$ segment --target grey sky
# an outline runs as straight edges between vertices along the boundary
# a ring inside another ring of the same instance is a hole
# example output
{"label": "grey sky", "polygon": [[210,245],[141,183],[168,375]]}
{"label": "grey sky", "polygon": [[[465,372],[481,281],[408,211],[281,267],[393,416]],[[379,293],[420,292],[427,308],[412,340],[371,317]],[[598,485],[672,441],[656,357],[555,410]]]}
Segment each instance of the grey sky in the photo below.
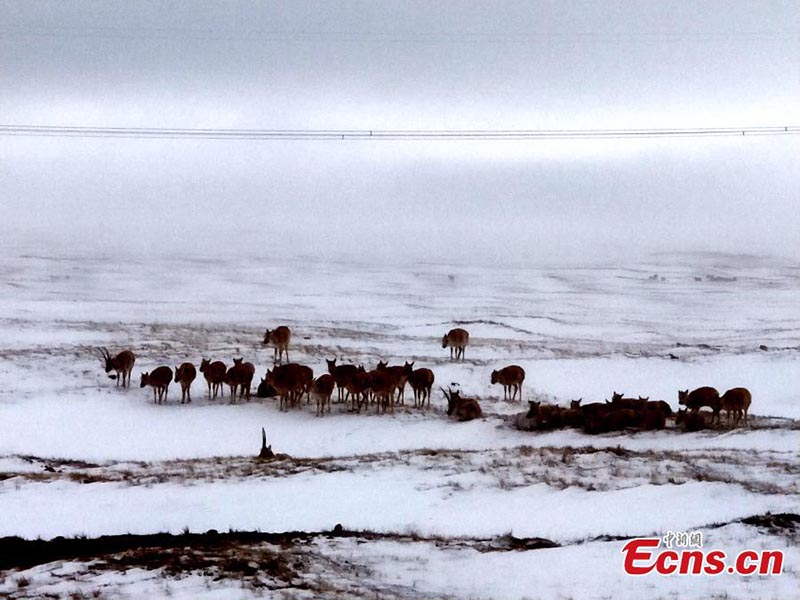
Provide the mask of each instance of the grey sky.
{"label": "grey sky", "polygon": [[[0,115],[4,124],[315,129],[573,128],[800,125],[800,5],[796,2],[572,2],[306,2],[262,3],[0,2]],[[490,142],[325,142],[20,138],[0,137],[0,232],[6,240],[47,239],[61,243],[122,245],[134,252],[186,248],[245,251],[281,240],[307,252],[345,250],[437,257],[480,255],[498,259],[594,255],[600,250],[618,254],[647,249],[702,247],[800,256],[796,211],[799,187],[800,136],[752,138]]]}

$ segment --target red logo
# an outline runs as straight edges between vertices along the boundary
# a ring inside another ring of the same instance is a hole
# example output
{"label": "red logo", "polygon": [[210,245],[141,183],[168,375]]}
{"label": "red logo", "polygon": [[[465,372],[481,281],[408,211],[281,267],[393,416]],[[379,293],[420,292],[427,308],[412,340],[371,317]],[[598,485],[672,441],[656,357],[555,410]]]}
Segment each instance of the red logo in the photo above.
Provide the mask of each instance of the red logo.
{"label": "red logo", "polygon": [[628,541],[621,551],[624,557],[623,569],[626,574],[640,576],[655,573],[666,576],[675,575],[718,575],[723,573],[743,575],[780,575],[783,569],[784,555],[783,550],[745,550],[739,553],[729,563],[727,553],[722,550],[707,551],[699,549],[661,547],[662,539],[655,538],[638,538]]}

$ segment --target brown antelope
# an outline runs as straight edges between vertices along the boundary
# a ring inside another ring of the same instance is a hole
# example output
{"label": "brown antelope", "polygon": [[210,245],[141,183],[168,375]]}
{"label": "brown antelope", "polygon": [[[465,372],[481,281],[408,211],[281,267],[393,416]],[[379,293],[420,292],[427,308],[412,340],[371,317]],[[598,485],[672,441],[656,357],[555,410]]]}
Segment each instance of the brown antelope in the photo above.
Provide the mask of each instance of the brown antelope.
{"label": "brown antelope", "polygon": [[272,330],[266,329],[263,341],[264,345],[272,344],[274,348],[274,364],[282,363],[282,355],[285,354],[287,363],[289,362],[288,349],[291,337],[291,330],[286,326],[280,326]]}
{"label": "brown antelope", "polygon": [[275,389],[280,398],[279,410],[288,410],[289,404],[294,404],[302,398],[303,393],[309,393],[311,384],[313,380],[313,370],[309,367],[303,365],[292,363],[278,366],[272,370],[268,370],[264,381]]}
{"label": "brown antelope", "polygon": [[331,360],[327,360],[328,371],[334,378],[338,391],[339,403],[347,401],[349,394],[348,387],[352,382],[358,371],[358,367],[352,364],[336,365],[336,359]]}
{"label": "brown antelope", "polygon": [[696,389],[691,392],[688,390],[678,392],[679,404],[696,413],[701,407],[706,406],[711,408],[713,413],[711,424],[716,420],[719,424],[720,418],[721,402],[719,393],[714,387],[705,386]]}
{"label": "brown antelope", "polygon": [[192,363],[189,362],[185,362],[175,369],[175,382],[180,383],[182,395],[181,404],[187,403],[191,403],[190,387],[196,376],[196,369]]}
{"label": "brown antelope", "polygon": [[377,369],[369,373],[370,377],[370,385],[373,397],[376,403],[376,410],[379,414],[382,410],[385,414],[387,407],[393,414],[394,398],[394,394],[398,384],[396,376],[388,369]]}
{"label": "brown antelope", "polygon": [[450,348],[450,359],[453,360],[455,351],[455,360],[464,360],[464,350],[469,341],[469,333],[465,330],[461,328],[456,328],[451,330],[442,337],[442,348]]}
{"label": "brown antelope", "polygon": [[105,348],[101,348],[101,357],[105,363],[105,372],[109,373],[113,370],[115,373],[116,385],[118,388],[121,380],[123,388],[130,387],[130,377],[135,361],[135,355],[129,350],[123,350],[115,356],[111,357],[109,351]]}
{"label": "brown antelope", "polygon": [[431,391],[435,378],[433,372],[429,369],[425,368],[421,368],[412,371],[408,378],[408,382],[414,393],[414,397],[415,407],[420,407],[424,408],[426,397],[429,409],[430,407],[430,397]]}
{"label": "brown antelope", "polygon": [[214,400],[219,392],[220,397],[224,397],[223,385],[227,372],[227,366],[221,361],[216,361],[212,362],[207,359],[203,358],[201,362],[200,370],[203,374],[208,386],[208,398],[212,399],[212,388],[213,390],[213,398]]}
{"label": "brown antelope", "polygon": [[349,380],[346,387],[347,396],[353,400],[352,409],[359,413],[363,404],[368,407],[371,391],[371,372],[366,372],[363,365],[359,365],[354,375]]}
{"label": "brown antelope", "polygon": [[611,403],[615,410],[625,409],[638,410],[644,407],[650,398],[644,398],[640,396],[637,398],[624,397],[624,393],[619,393],[613,390]]}
{"label": "brown antelope", "polygon": [[684,409],[682,410],[678,410],[675,415],[675,423],[678,427],[682,425],[683,432],[693,432],[702,430],[708,428],[704,414],[700,412],[695,412]]}
{"label": "brown antelope", "polygon": [[491,375],[491,384],[501,383],[504,390],[504,400],[508,400],[510,395],[510,400],[514,401],[518,391],[521,403],[522,399],[522,385],[525,378],[525,370],[517,365],[510,365],[498,371],[494,370]]}
{"label": "brown antelope", "polygon": [[745,388],[738,387],[730,389],[723,394],[721,398],[721,408],[726,411],[728,425],[730,425],[731,415],[733,412],[734,420],[734,426],[738,425],[740,419],[744,416],[744,424],[748,425],[748,411],[752,398],[750,391]]}
{"label": "brown antelope", "polygon": [[173,377],[173,373],[171,368],[166,366],[161,366],[148,373],[141,374],[140,386],[142,388],[148,385],[153,387],[154,399],[154,403],[159,403],[166,402],[168,393],[168,387]]}
{"label": "brown antelope", "polygon": [[239,391],[239,397],[240,401],[244,397],[250,398],[250,389],[253,377],[255,372],[255,368],[252,363],[243,363],[243,358],[233,358],[234,363],[232,367],[227,370],[224,382],[230,387],[231,393],[231,403],[235,403],[237,388]]}
{"label": "brown antelope", "polygon": [[408,378],[413,371],[413,362],[411,363],[405,362],[404,366],[395,365],[390,367],[387,362],[379,361],[377,368],[377,370],[385,370],[391,373],[397,394],[397,403],[404,404],[404,391]]}
{"label": "brown antelope", "polygon": [[327,372],[314,380],[311,385],[310,396],[313,396],[316,401],[318,416],[323,416],[325,412],[325,407],[327,403],[328,413],[331,411],[330,404],[331,397],[335,384],[334,377]]}
{"label": "brown antelope", "polygon": [[459,390],[451,390],[449,394],[442,388],[440,388],[444,394],[448,402],[448,416],[454,416],[460,421],[469,421],[482,416],[482,411],[477,400],[469,398],[461,398]]}

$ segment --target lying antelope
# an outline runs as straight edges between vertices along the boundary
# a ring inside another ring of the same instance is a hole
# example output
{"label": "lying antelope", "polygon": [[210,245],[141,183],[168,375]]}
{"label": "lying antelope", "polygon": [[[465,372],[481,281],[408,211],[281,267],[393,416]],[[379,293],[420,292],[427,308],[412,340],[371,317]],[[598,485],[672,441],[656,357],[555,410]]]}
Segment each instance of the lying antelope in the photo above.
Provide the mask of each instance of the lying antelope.
{"label": "lying antelope", "polygon": [[691,391],[687,390],[678,392],[679,404],[685,406],[693,412],[697,412],[701,407],[706,406],[712,409],[713,414],[711,424],[716,420],[718,424],[720,420],[721,401],[719,393],[715,388],[708,386],[704,386]]}
{"label": "lying antelope", "polygon": [[738,425],[740,419],[744,416],[744,424],[748,425],[748,411],[752,398],[750,391],[745,388],[737,387],[729,390],[724,393],[721,398],[721,408],[726,411],[728,425],[730,425],[731,415],[733,412],[734,420],[734,426]]}
{"label": "lying antelope", "polygon": [[447,414],[452,417],[454,414],[459,421],[469,421],[482,416],[482,411],[477,400],[469,398],[461,398],[459,390],[451,390],[449,394],[442,388],[440,388],[444,394],[448,402],[448,409]]}
{"label": "lying antelope", "polygon": [[105,363],[105,372],[109,374],[112,370],[116,373],[112,378],[116,379],[117,388],[122,380],[122,388],[130,387],[130,377],[135,361],[135,355],[129,350],[123,350],[115,356],[111,357],[109,351],[105,348],[100,349],[102,359]]}
{"label": "lying antelope", "polygon": [[216,361],[212,362],[207,359],[203,358],[201,362],[200,370],[203,374],[208,386],[208,397],[212,400],[212,388],[213,390],[213,399],[216,399],[218,393],[224,398],[223,382],[224,384],[227,372],[227,366],[221,361]]}
{"label": "lying antelope", "polygon": [[682,426],[683,432],[694,432],[702,430],[708,427],[703,413],[699,412],[689,411],[687,408],[682,410],[678,410],[675,416],[675,422],[676,426]]}
{"label": "lying antelope", "polygon": [[451,330],[442,337],[442,348],[450,348],[450,359],[453,360],[455,350],[455,360],[464,359],[464,350],[469,341],[469,333],[465,330],[461,328],[456,328]]}
{"label": "lying antelope", "polygon": [[175,369],[175,376],[174,380],[176,383],[180,383],[182,395],[181,404],[186,402],[191,403],[190,387],[196,376],[196,369],[192,363],[188,362],[185,362]]}
{"label": "lying antelope", "polygon": [[491,375],[491,383],[496,384],[498,383],[502,385],[504,390],[504,400],[508,400],[510,395],[510,400],[514,402],[518,391],[521,403],[522,399],[522,385],[525,378],[525,370],[517,365],[510,365],[498,371],[494,370]]}
{"label": "lying antelope", "polygon": [[424,407],[426,398],[429,409],[430,407],[430,397],[432,386],[435,380],[433,372],[429,369],[425,368],[421,368],[412,371],[408,378],[408,382],[414,393],[414,397],[415,407]]}
{"label": "lying antelope", "polygon": [[168,393],[168,387],[173,377],[173,373],[171,368],[166,366],[161,366],[148,373],[142,373],[140,381],[140,387],[143,388],[148,385],[153,387],[154,399],[154,403],[159,403],[166,402]]}
{"label": "lying antelope", "polygon": [[288,326],[280,326],[272,330],[266,329],[263,341],[264,345],[272,344],[274,348],[274,357],[273,364],[282,363],[282,355],[285,354],[287,363],[289,362],[288,349],[291,337],[291,332]]}

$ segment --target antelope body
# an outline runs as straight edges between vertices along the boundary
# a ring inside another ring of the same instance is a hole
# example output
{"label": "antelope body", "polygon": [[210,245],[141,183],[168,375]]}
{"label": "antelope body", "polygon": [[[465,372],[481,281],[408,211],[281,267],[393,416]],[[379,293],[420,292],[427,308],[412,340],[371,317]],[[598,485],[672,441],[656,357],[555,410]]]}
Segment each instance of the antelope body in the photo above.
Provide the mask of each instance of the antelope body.
{"label": "antelope body", "polygon": [[387,362],[379,361],[377,368],[378,371],[387,371],[391,376],[393,382],[394,388],[393,392],[397,391],[397,400],[400,404],[404,404],[404,391],[408,378],[413,371],[413,363],[405,362],[404,366],[395,365],[389,366]]}
{"label": "antelope body", "polygon": [[175,369],[175,382],[180,383],[182,395],[181,400],[182,404],[186,402],[191,403],[190,387],[193,381],[195,380],[197,371],[193,364],[189,362],[185,362]]}
{"label": "antelope body", "polygon": [[281,363],[283,354],[285,354],[287,363],[289,362],[288,349],[291,337],[291,330],[286,326],[280,326],[272,330],[266,329],[263,341],[264,345],[272,344],[274,348],[274,364]]}
{"label": "antelope body", "polygon": [[316,378],[311,384],[310,395],[316,400],[317,408],[317,415],[320,416],[324,415],[326,403],[330,414],[330,400],[335,384],[332,374],[326,373]]}
{"label": "antelope body", "polygon": [[351,364],[336,365],[336,359],[331,360],[327,360],[328,371],[334,378],[338,391],[339,402],[345,402],[350,394],[348,387],[353,381],[358,371],[358,366]]}
{"label": "antelope body", "polygon": [[525,378],[525,370],[517,365],[510,365],[498,371],[494,370],[491,376],[491,383],[496,384],[498,383],[502,385],[504,390],[504,399],[508,400],[510,395],[511,401],[515,400],[518,391],[522,402],[522,385]]}
{"label": "antelope body", "polygon": [[173,377],[173,373],[171,368],[166,366],[161,366],[148,373],[142,373],[140,381],[140,387],[150,386],[153,387],[154,399],[154,403],[159,403],[166,402],[168,393],[168,387]]}
{"label": "antelope body", "polygon": [[744,424],[748,425],[748,411],[752,398],[750,391],[746,388],[739,387],[730,389],[723,394],[721,398],[721,408],[725,410],[727,414],[727,421],[730,426],[731,417],[732,413],[734,417],[734,426],[738,425],[739,420],[744,416]]}
{"label": "antelope body", "polygon": [[425,368],[421,368],[412,371],[408,378],[408,382],[414,393],[415,407],[424,407],[426,397],[429,409],[430,407],[430,397],[431,391],[435,378],[433,372],[429,369]]}
{"label": "antelope body", "polygon": [[109,373],[113,370],[116,375],[116,386],[120,386],[120,379],[122,382],[122,388],[130,387],[130,377],[135,361],[135,356],[131,350],[123,350],[115,356],[111,357],[109,351],[105,348],[101,348],[101,357],[105,363],[105,372]]}
{"label": "antelope body", "polygon": [[455,350],[455,360],[464,359],[464,350],[469,341],[469,333],[465,330],[461,328],[456,328],[451,330],[442,337],[442,348],[450,348],[450,357],[453,361]]}
{"label": "antelope body", "polygon": [[712,424],[716,420],[719,424],[720,418],[721,402],[719,393],[715,388],[708,386],[704,386],[691,391],[687,390],[678,392],[679,401],[679,405],[685,406],[691,411],[696,412],[703,406],[711,408],[713,413]]}
{"label": "antelope body", "polygon": [[448,401],[448,416],[454,416],[460,421],[469,421],[482,416],[482,411],[477,400],[470,398],[461,398],[459,390],[451,390],[449,395],[444,389],[440,388],[444,394]]}
{"label": "antelope body", "polygon": [[268,370],[264,381],[275,389],[280,398],[279,410],[288,410],[289,404],[294,404],[297,400],[301,398],[303,393],[307,393],[313,380],[313,370],[309,367],[294,363],[277,366],[274,370]]}
{"label": "antelope body", "polygon": [[203,374],[208,386],[208,398],[212,399],[212,388],[214,400],[219,392],[221,397],[224,397],[223,384],[225,380],[227,372],[227,366],[221,361],[216,361],[212,362],[206,359],[202,359],[200,369]]}
{"label": "antelope body", "polygon": [[248,362],[244,364],[243,358],[234,358],[234,365],[227,370],[224,381],[230,388],[231,392],[231,402],[235,404],[237,391],[239,391],[239,399],[245,397],[250,398],[250,389],[255,370],[254,364]]}

